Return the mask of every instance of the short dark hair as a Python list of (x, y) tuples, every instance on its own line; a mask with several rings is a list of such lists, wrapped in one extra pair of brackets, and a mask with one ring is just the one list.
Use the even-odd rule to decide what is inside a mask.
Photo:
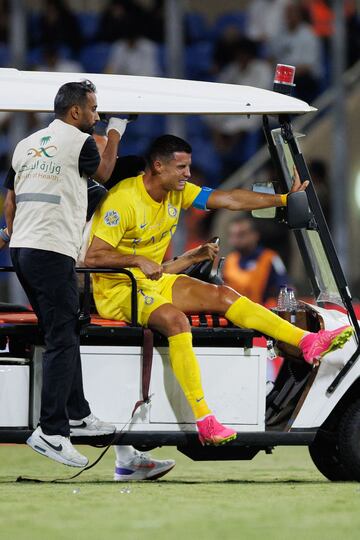
[(168, 160), (172, 159), (175, 152), (184, 152), (190, 154), (192, 153), (192, 149), (189, 143), (182, 139), (176, 136), (167, 134), (159, 137), (153, 141), (148, 150), (147, 155), (147, 159), (148, 163), (153, 163), (157, 159), (162, 158)]
[(237, 42), (235, 48), (235, 55), (237, 56), (242, 54), (246, 54), (252, 58), (258, 56), (258, 43), (255, 41), (248, 38), (240, 38)]
[(241, 214), (236, 216), (229, 222), (229, 226), (240, 223), (248, 223), (250, 226), (252, 231), (259, 232), (258, 225), (257, 221), (250, 215), (245, 214)]
[(54, 108), (55, 116), (60, 118), (64, 117), (70, 108), (75, 105), (84, 106), (86, 102), (87, 96), (90, 93), (96, 93), (96, 87), (90, 80), (84, 80), (80, 82), (72, 82), (66, 83), (60, 87), (55, 97), (54, 104)]

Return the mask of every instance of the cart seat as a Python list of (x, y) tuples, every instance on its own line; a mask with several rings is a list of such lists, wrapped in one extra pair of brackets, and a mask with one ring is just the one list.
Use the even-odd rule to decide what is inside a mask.
[[(222, 327), (227, 327), (234, 326), (224, 317), (219, 316), (216, 314), (191, 314), (187, 316), (192, 327), (207, 327), (211, 328)], [(0, 313), (0, 325), (11, 324), (37, 324), (38, 320), (36, 314), (31, 311), (22, 311), (20, 312), (6, 312)], [(126, 321), (107, 319), (103, 318), (96, 314), (91, 314), (91, 325), (94, 325), (108, 327), (127, 327), (131, 326)]]
[[(191, 325), (194, 345), (203, 347), (212, 346), (239, 347), (251, 348), (256, 333), (252, 330), (235, 327), (224, 317), (214, 314), (189, 314), (188, 318)], [(105, 319), (96, 314), (92, 314), (91, 323), (81, 328), (80, 339), (82, 345), (138, 345), (142, 343), (143, 331), (142, 326), (132, 326), (124, 321)], [(0, 349), (5, 349), (7, 339), (11, 342), (18, 342), (32, 344), (43, 344), (43, 337), (38, 325), (38, 319), (33, 311), (23, 311), (15, 312), (5, 311), (0, 313)], [(154, 331), (154, 346), (167, 346), (167, 338)]]

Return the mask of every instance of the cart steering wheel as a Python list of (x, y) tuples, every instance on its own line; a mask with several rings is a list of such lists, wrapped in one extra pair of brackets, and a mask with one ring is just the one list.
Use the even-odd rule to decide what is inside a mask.
[[(208, 259), (203, 261), (193, 264), (186, 269), (183, 273), (192, 277), (200, 279), (206, 282), (209, 278), (213, 268), (214, 260)], [(216, 236), (212, 238), (206, 243), (214, 243), (219, 246), (220, 238)]]

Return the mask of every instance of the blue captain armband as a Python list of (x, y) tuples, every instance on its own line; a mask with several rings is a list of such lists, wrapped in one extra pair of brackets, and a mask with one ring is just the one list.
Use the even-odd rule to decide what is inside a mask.
[(198, 209), (203, 210), (208, 210), (207, 207), (207, 202), (210, 196), (213, 191), (213, 189), (208, 187), (202, 187), (200, 192), (195, 199), (192, 204), (192, 206)]
[(6, 231), (5, 228), (0, 228), (0, 238), (6, 243), (8, 243), (10, 241), (10, 237)]

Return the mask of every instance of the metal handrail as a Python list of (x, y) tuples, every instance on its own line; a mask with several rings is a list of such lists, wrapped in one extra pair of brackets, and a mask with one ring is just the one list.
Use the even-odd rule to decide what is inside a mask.
[[(136, 279), (131, 271), (127, 269), (123, 268), (92, 268), (76, 267), (76, 273), (88, 275), (92, 273), (104, 273), (123, 274), (129, 277), (131, 284), (131, 326), (138, 326), (138, 312), (137, 289), (137, 284)], [(0, 266), (0, 272), (15, 272), (14, 267), (8, 266)], [(90, 295), (90, 289), (88, 293)]]

